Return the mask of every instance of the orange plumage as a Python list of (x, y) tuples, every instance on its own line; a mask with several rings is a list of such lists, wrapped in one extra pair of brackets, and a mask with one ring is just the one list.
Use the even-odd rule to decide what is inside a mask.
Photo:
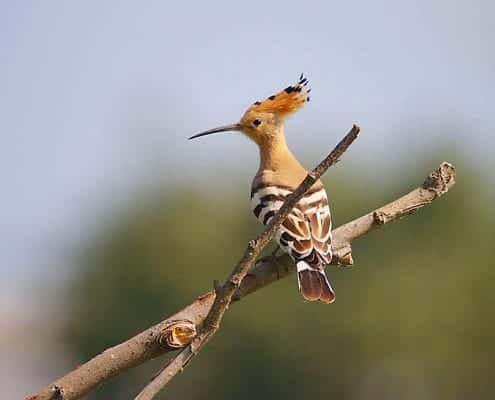
[(298, 110), (304, 106), (304, 104), (310, 100), (309, 93), (312, 90), (306, 87), (309, 81), (302, 74), (296, 84), (288, 87), (274, 95), (273, 95), (262, 101), (255, 102), (248, 110), (249, 111), (263, 112), (276, 114), (279, 116), (283, 116), (289, 114)]

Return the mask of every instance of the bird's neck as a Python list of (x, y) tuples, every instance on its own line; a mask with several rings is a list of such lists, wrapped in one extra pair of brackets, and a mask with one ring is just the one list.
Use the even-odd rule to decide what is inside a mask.
[(272, 171), (276, 173), (280, 173), (294, 171), (304, 171), (304, 169), (291, 152), (287, 145), (283, 131), (282, 130), (265, 142), (259, 144), (260, 160), (260, 164), (258, 174), (262, 173), (265, 171)]

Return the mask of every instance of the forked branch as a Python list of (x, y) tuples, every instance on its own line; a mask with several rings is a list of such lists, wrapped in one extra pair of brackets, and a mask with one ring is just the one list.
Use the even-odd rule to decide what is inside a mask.
[[(176, 314), (120, 344), (108, 349), (29, 398), (33, 400), (60, 399), (78, 399), (96, 387), (122, 372), (143, 363), (164, 353), (176, 350), (191, 342), (196, 335), (196, 327), (202, 323), (211, 309), (216, 297), (215, 291), (210, 291)], [(332, 233), (332, 248), (336, 257), (332, 260), (332, 264), (352, 263), (351, 248), (352, 241), (370, 231), (410, 213), (428, 204), (448, 191), (455, 182), (455, 170), (450, 164), (443, 162), (437, 170), (431, 173), (422, 186), (389, 204), (335, 229)], [(295, 268), (294, 264), (287, 255), (276, 257), (268, 257), (259, 261), (242, 282), (239, 288), (234, 290), (231, 300), (236, 301), (269, 284), (290, 274)], [(140, 399), (152, 398), (158, 387), (153, 385), (162, 374), (159, 374), (151, 383), (153, 391), (145, 389)], [(178, 354), (177, 364), (187, 362), (187, 354), (182, 351)]]

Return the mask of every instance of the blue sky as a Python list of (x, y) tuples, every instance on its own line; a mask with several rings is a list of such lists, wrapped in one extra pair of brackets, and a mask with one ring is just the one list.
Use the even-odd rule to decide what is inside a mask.
[[(71, 268), (58, 250), (85, 237), (106, 212), (124, 209), (134, 192), (157, 181), (178, 181), (178, 171), (194, 184), (227, 169), (246, 182), (246, 194), (250, 176), (256, 169), (256, 149), (240, 136), (220, 136), (196, 143), (184, 140), (194, 132), (237, 120), (247, 105), (290, 84), (304, 71), (312, 83), (312, 102), (292, 119), (286, 131), (290, 145), (309, 166), (319, 160), (355, 121), (359, 121), (364, 131), (349, 155), (348, 168), (383, 175), (398, 167), (415, 167), (420, 159), (428, 159), (429, 149), (445, 146), (449, 161), (467, 160), (480, 170), (493, 167), (492, 149), (495, 141), (490, 129), (495, 88), (494, 3), (490, 1), (436, 1), (384, 2), (279, 1), (139, 2), (94, 1), (76, 2), (9, 2), (1, 6), (0, 112), (2, 201), (0, 217), (4, 239), (0, 245), (0, 272), (6, 296), (14, 297), (35, 285), (39, 275), (55, 275)], [(432, 168), (430, 164), (419, 171), (422, 176)]]

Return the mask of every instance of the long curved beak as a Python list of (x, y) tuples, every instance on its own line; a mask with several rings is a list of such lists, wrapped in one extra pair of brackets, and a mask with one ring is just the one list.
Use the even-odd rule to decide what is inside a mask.
[(238, 123), (233, 123), (235, 124), (231, 124), (211, 129), (194, 135), (188, 138), (189, 140), (208, 135), (221, 132), (232, 131), (237, 131), (241, 130), (241, 125)]

